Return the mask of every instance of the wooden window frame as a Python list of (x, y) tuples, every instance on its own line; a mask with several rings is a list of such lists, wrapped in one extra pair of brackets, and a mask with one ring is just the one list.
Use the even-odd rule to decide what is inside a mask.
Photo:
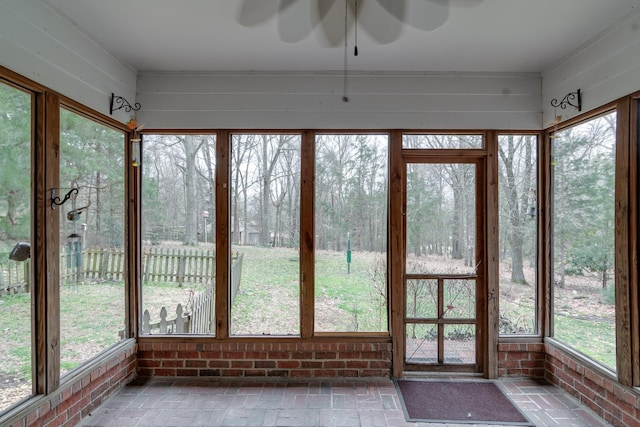
[[(499, 334), (499, 342), (529, 342), (533, 339), (541, 339), (544, 335), (545, 315), (546, 311), (544, 302), (546, 293), (544, 285), (543, 270), (540, 266), (543, 259), (544, 249), (544, 240), (542, 237), (542, 229), (543, 217), (542, 213), (544, 209), (540, 198), (538, 198), (536, 223), (536, 257), (537, 261), (536, 274), (535, 302), (534, 307), (536, 311), (536, 332), (529, 334)], [(536, 194), (540, 195), (544, 193), (544, 189), (543, 180), (544, 176), (543, 157), (545, 153), (543, 149), (544, 133), (541, 131), (506, 131), (498, 130), (496, 132), (495, 149), (489, 150), (489, 156), (496, 155), (495, 175), (492, 175), (493, 172), (489, 171), (488, 176), (496, 176), (496, 182), (498, 179), (498, 149), (499, 137), (511, 135), (516, 136), (536, 136), (537, 140), (535, 153), (537, 157), (536, 174), (537, 181)], [(499, 198), (499, 193), (500, 189), (498, 184), (497, 192), (495, 196)], [(496, 206), (496, 215), (499, 215), (499, 206)], [(499, 228), (496, 232), (499, 245)], [(499, 277), (499, 272), (497, 272), (495, 277)], [(499, 296), (499, 286), (497, 290)]]
[[(304, 132), (307, 139), (303, 139), (303, 147), (307, 146), (303, 158), (303, 181), (307, 185), (300, 188), (307, 203), (306, 209), (301, 209), (301, 223), (304, 227), (300, 234), (305, 237), (305, 259), (306, 263), (302, 270), (301, 283), (304, 279), (306, 285), (305, 296), (301, 304), (301, 308), (305, 305), (307, 312), (302, 314), (302, 320), (308, 329), (302, 337), (362, 337), (389, 338), (391, 333), (390, 294), (390, 236), (395, 233), (390, 230), (389, 213), (389, 208), (391, 189), (390, 179), (387, 185), (387, 248), (385, 254), (385, 259), (387, 267), (386, 296), (387, 331), (365, 331), (361, 332), (349, 331), (316, 331), (315, 325), (315, 201), (316, 140), (318, 136), (347, 135), (356, 136), (360, 135), (385, 136), (387, 140), (387, 177), (390, 176), (391, 131), (382, 130), (315, 130)], [(301, 196), (301, 205), (304, 200)], [(311, 315), (311, 319), (306, 318)]]
[[(59, 246), (59, 211), (50, 209), (50, 189), (59, 187), (60, 121), (60, 109), (63, 107), (101, 124), (123, 132), (124, 140), (123, 150), (130, 145), (131, 132), (125, 125), (24, 77), (0, 65), (0, 81), (32, 94), (32, 116), (31, 203), (32, 207), (31, 238), (32, 323), (32, 396), (52, 394), (63, 385), (85, 375), (118, 348), (131, 344), (127, 340), (136, 336), (134, 302), (137, 295), (133, 285), (137, 278), (135, 256), (127, 256), (125, 292), (125, 320), (126, 326), (125, 339), (88, 360), (61, 381), (60, 372)], [(125, 213), (127, 226), (125, 243), (129, 248), (129, 255), (134, 255), (137, 240), (135, 236), (138, 229), (135, 225), (137, 197), (132, 191), (135, 187), (135, 171), (131, 166), (130, 150), (125, 150)]]
[[(640, 386), (640, 336), (638, 276), (638, 198), (638, 165), (640, 161), (638, 157), (638, 145), (640, 144), (638, 108), (640, 93), (635, 93), (570, 119), (560, 125), (545, 129), (544, 134), (542, 186), (541, 215), (541, 241), (543, 245), (539, 269), (544, 281), (544, 311), (543, 327), (545, 341), (560, 348), (585, 365), (602, 374), (616, 379), (621, 384), (627, 386)], [(553, 177), (551, 165), (551, 136), (554, 132), (559, 131), (613, 111), (616, 113), (615, 196), (615, 241), (614, 245), (615, 259), (615, 289), (616, 371), (605, 368), (601, 364), (566, 345), (553, 337), (554, 325), (554, 290), (551, 268), (553, 263), (552, 230), (553, 202)]]

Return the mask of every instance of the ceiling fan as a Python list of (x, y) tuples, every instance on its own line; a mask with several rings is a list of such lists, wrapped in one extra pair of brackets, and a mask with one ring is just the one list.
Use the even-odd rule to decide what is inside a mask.
[[(431, 31), (440, 27), (448, 20), (451, 8), (465, 8), (477, 6), (485, 0), (242, 0), (237, 13), (237, 22), (246, 27), (256, 27), (277, 16), (279, 37), (283, 41), (289, 43), (299, 42), (314, 32), (324, 46), (338, 46), (344, 43), (350, 30), (355, 30), (357, 46), (357, 30), (362, 29), (378, 44), (388, 44), (399, 38), (405, 25), (425, 31)], [(313, 31), (318, 27), (320, 31)]]

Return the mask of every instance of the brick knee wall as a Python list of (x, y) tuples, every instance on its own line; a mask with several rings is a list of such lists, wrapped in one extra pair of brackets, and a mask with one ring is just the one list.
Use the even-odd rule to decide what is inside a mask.
[(110, 358), (87, 374), (68, 384), (64, 384), (59, 390), (43, 398), (43, 403), (36, 405), (24, 415), (16, 420), (11, 421), (11, 427), (37, 426), (44, 427), (74, 426), (79, 423), (83, 417), (102, 403), (116, 391), (131, 381), (135, 377), (136, 357), (136, 349), (134, 345)]
[(291, 378), (332, 377), (390, 377), (391, 365), (391, 343), (364, 343), (302, 342), (293, 343), (279, 342), (206, 342), (147, 341), (138, 343), (138, 375), (142, 377), (163, 376), (236, 377), (287, 377)]
[(544, 344), (540, 343), (500, 343), (498, 346), (498, 356), (499, 360), (498, 371), (500, 377), (509, 376), (540, 377), (544, 377), (545, 373), (545, 363)]
[(589, 367), (583, 365), (565, 352), (549, 344), (545, 344), (546, 360), (546, 368), (545, 379), (566, 391), (591, 409), (603, 419), (616, 426), (640, 426), (640, 393), (631, 388), (620, 385), (616, 380)]

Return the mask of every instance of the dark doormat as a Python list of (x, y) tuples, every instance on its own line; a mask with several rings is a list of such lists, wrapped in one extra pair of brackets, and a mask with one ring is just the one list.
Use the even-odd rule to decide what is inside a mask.
[(526, 417), (500, 389), (493, 381), (458, 381), (412, 380), (395, 380), (396, 385), (407, 421), (440, 423), (485, 424), (504, 424), (516, 426), (535, 426)]

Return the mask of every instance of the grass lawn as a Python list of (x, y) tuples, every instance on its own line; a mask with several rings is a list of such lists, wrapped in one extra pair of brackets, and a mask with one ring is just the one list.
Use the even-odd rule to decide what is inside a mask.
[[(353, 252), (350, 272), (347, 272), (346, 253), (319, 250), (316, 254), (315, 285), (315, 326), (319, 332), (387, 331), (386, 282), (386, 267), (380, 253)], [(293, 248), (233, 247), (244, 254), (241, 285), (231, 308), (231, 334), (236, 335), (298, 335), (300, 322), (300, 280), (298, 252)], [(120, 340), (119, 332), (124, 328), (124, 285), (118, 281), (61, 286), (61, 366), (63, 373), (68, 372)], [(609, 367), (615, 367), (615, 335), (614, 308), (601, 294), (598, 287), (583, 285), (556, 292), (556, 306), (563, 310), (555, 315), (556, 337)], [(25, 396), (30, 394), (31, 364), (31, 299), (29, 293), (0, 297), (0, 324), (3, 328), (0, 343), (0, 398), (8, 398), (10, 389), (20, 386)], [(142, 306), (150, 311), (152, 321), (158, 321), (160, 309), (165, 305), (169, 318), (174, 317), (177, 304), (187, 307), (193, 295), (206, 289), (210, 284), (194, 284), (181, 287), (174, 283), (148, 283), (143, 285)], [(531, 333), (535, 324), (535, 293), (532, 285), (512, 284), (502, 276), (500, 310), (525, 332)], [(431, 303), (428, 294), (422, 308)], [(0, 411), (4, 402), (0, 399)]]
[[(298, 335), (300, 319), (300, 286), (299, 259), (297, 250), (284, 248), (244, 247), (233, 247), (244, 254), (241, 285), (231, 308), (231, 334), (236, 335)], [(387, 331), (386, 305), (383, 299), (386, 294), (384, 283), (384, 264), (380, 265), (377, 254), (362, 252), (353, 252), (350, 275), (347, 271), (346, 254), (328, 251), (319, 251), (316, 256), (315, 286), (316, 308), (315, 318), (317, 331), (327, 332), (364, 331)]]
[(124, 284), (120, 282), (102, 282), (104, 283), (65, 284), (61, 286), (60, 299), (60, 316), (61, 370), (63, 374), (75, 368), (120, 340), (118, 332), (124, 328), (125, 310), (124, 300), (125, 296)]
[(616, 364), (615, 322), (609, 321), (596, 318), (589, 320), (579, 319), (563, 315), (557, 315), (554, 317), (555, 327), (555, 338), (577, 349), (586, 355), (615, 370)]
[(231, 308), (231, 335), (298, 335), (300, 319), (299, 298), (300, 287), (299, 282), (299, 257), (296, 249), (253, 247), (234, 247), (232, 252), (239, 251), (244, 254), (240, 286)]
[(315, 278), (315, 297), (316, 305), (315, 326), (317, 331), (328, 332), (341, 332), (348, 331), (371, 332), (387, 331), (386, 282), (386, 264), (385, 255), (381, 253), (361, 252), (353, 252), (349, 269), (346, 260), (346, 253), (330, 251), (316, 251)]

